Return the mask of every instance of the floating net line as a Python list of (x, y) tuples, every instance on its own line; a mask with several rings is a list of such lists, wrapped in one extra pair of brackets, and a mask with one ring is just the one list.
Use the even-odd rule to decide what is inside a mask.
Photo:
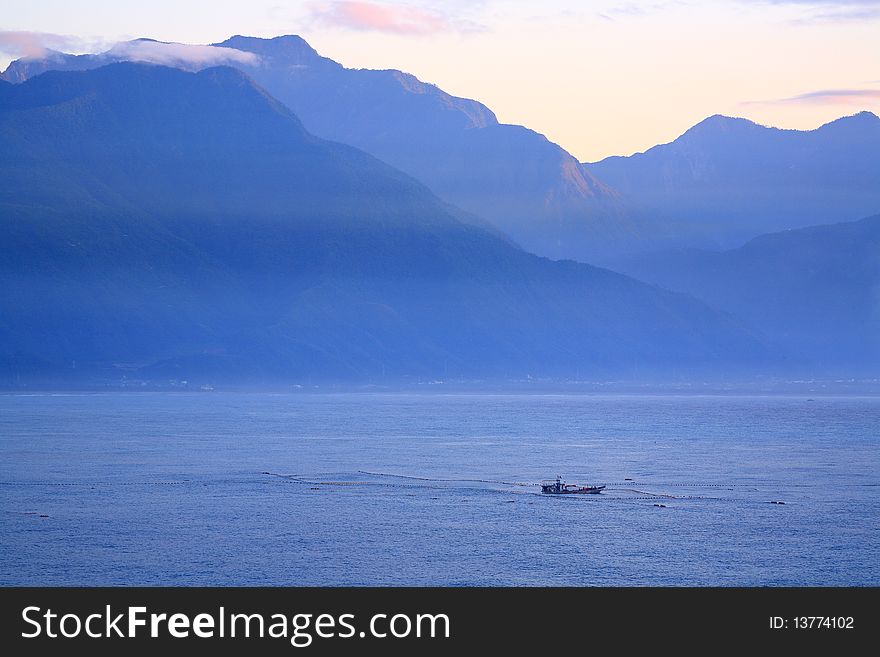
[[(540, 490), (541, 482), (510, 481), (501, 479), (433, 477), (359, 470), (353, 473), (287, 474), (268, 472), (262, 474), (310, 486), (331, 488), (372, 487), (417, 490), (467, 490), (512, 495), (536, 495), (543, 498), (562, 498), (586, 501), (612, 500), (616, 501), (633, 500), (697, 500), (753, 503), (759, 500), (746, 498), (657, 492), (633, 487), (639, 483), (630, 481), (610, 483), (598, 494), (544, 495)], [(758, 492), (760, 488), (750, 485), (701, 484), (680, 485), (680, 487), (735, 488), (745, 491)], [(656, 484), (652, 482), (650, 486), (676, 486), (672, 484)], [(760, 500), (763, 503), (781, 503), (774, 500)]]
[[(351, 472), (314, 473), (287, 474), (265, 471), (258, 474), (323, 489), (346, 489), (364, 487), (391, 489), (449, 491), (465, 491), (514, 495), (537, 495), (544, 498), (578, 499), (582, 501), (617, 500), (708, 500), (748, 503), (786, 503), (776, 499), (759, 499), (747, 494), (784, 488), (799, 489), (815, 487), (807, 484), (789, 484), (779, 481), (754, 483), (663, 482), (627, 480), (605, 483), (601, 494), (543, 495), (540, 490), (541, 482), (514, 481), (502, 479), (455, 477), (433, 477), (399, 473), (359, 470)], [(239, 478), (192, 478), (127, 481), (112, 480), (92, 481), (0, 481), (0, 487), (83, 487), (103, 489), (119, 486), (125, 487), (152, 486), (161, 487), (234, 484), (241, 483)], [(688, 489), (711, 489), (713, 494), (692, 494)], [(746, 495), (736, 497), (719, 495), (724, 489)], [(872, 483), (863, 483), (859, 486), (877, 485)]]

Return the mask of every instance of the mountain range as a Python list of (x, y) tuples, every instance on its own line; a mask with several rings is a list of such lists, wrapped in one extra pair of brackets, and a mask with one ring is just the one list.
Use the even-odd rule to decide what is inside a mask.
[[(137, 39), (97, 55), (50, 54), (13, 62), (0, 78), (0, 205), (0, 378), (69, 377), (216, 378), (222, 380), (498, 378), (660, 377), (740, 373), (875, 375), (880, 362), (878, 217), (852, 222), (880, 210), (880, 118), (867, 111), (806, 131), (772, 129), (741, 119), (713, 115), (672, 142), (635, 155), (582, 164), (534, 131), (501, 123), (478, 101), (454, 97), (403, 72), (348, 69), (318, 54), (300, 37), (238, 38), (199, 48)], [(596, 262), (622, 273), (528, 253)]]
[[(492, 111), (477, 101), (456, 97), (399, 70), (349, 69), (317, 53), (304, 39), (291, 35), (269, 39), (235, 36), (211, 47), (215, 56), (243, 71), (295, 113), (312, 134), (358, 147), (425, 183), (440, 198), (489, 223), (527, 250), (540, 255), (614, 266), (617, 256), (680, 247), (731, 248), (765, 232), (864, 217), (880, 210), (880, 118), (868, 112), (837, 120), (811, 131), (783, 130), (761, 126), (747, 120), (716, 115), (703, 121), (672, 142), (629, 157), (611, 157), (596, 163), (579, 163), (571, 154), (527, 127), (500, 124)], [(0, 77), (16, 83), (48, 70), (83, 70), (121, 61), (147, 59), (194, 71), (207, 65), (203, 52), (188, 57), (187, 48), (206, 49), (142, 39), (117, 45), (105, 53), (75, 56), (57, 52), (13, 62)]]
[(802, 355), (810, 365), (803, 371), (824, 374), (876, 376), (880, 369), (880, 214), (859, 221), (817, 226), (763, 235), (738, 248), (720, 252), (694, 249), (675, 250), (634, 256), (621, 264), (623, 271), (670, 289), (686, 292), (736, 316), (766, 338)]
[(117, 63), (85, 71), (48, 71), (16, 84), (0, 83), (0, 215), (0, 371), (7, 383), (43, 376), (107, 380), (121, 377), (267, 381), (396, 379), (552, 376), (665, 376), (748, 369), (774, 362), (773, 350), (734, 319), (686, 295), (669, 292), (610, 271), (569, 261), (555, 262), (525, 252), (440, 199), (414, 178), (355, 148), (311, 135), (292, 111), (238, 69), (216, 66), (196, 73), (157, 65)]
[(880, 211), (880, 117), (870, 112), (863, 112), (828, 123), (812, 131), (784, 130), (762, 126), (748, 120), (715, 115), (703, 121), (672, 142), (629, 157), (611, 157), (583, 167), (618, 191), (626, 201), (635, 220), (643, 225), (646, 235), (654, 225), (654, 242), (672, 247), (691, 246), (731, 248), (763, 233), (866, 217)]
[[(477, 101), (455, 97), (400, 70), (349, 69), (319, 54), (300, 37), (291, 35), (270, 39), (236, 36), (213, 46), (257, 56), (249, 59), (231, 59), (226, 63), (241, 69), (295, 112), (309, 131), (320, 137), (353, 145), (419, 179), (441, 198), (490, 222), (527, 250), (550, 257), (578, 259), (629, 243), (637, 236), (615, 193), (593, 177), (573, 156), (538, 133), (521, 126), (500, 124), (492, 111)], [(174, 45), (141, 40), (100, 54), (75, 56), (54, 52), (41, 59), (23, 59), (12, 63), (2, 77), (16, 83), (48, 70), (82, 70), (139, 57), (149, 57), (151, 52), (137, 44), (152, 46), (168, 60), (161, 47)], [(171, 61), (176, 67), (198, 69), (203, 63), (179, 59)]]

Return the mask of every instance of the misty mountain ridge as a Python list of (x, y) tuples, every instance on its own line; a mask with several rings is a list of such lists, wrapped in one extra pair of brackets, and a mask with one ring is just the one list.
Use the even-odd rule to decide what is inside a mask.
[(670, 231), (668, 246), (705, 246), (728, 249), (762, 233), (864, 217), (880, 211), (880, 118), (870, 112), (860, 112), (808, 131), (786, 130), (762, 126), (748, 120), (715, 115), (697, 124), (674, 141), (628, 157), (612, 157), (583, 166), (619, 191), (642, 222)]
[[(523, 258), (490, 223), (439, 200), (415, 179), (355, 149), (315, 138), (291, 108), (298, 98), (327, 131), (348, 129), (352, 141), (369, 121), (373, 150), (391, 147), (407, 129), (416, 144), (426, 125), (438, 125), (451, 143), (461, 137), (462, 154), (477, 144), (488, 158), (501, 126), (488, 108), (475, 101), (457, 98), (400, 71), (354, 71), (320, 55), (298, 36), (269, 39), (234, 37), (216, 46), (236, 68), (207, 66), (219, 53), (203, 45), (196, 60), (180, 63), (190, 47), (139, 39), (99, 56), (62, 56), (15, 62), (4, 76), (29, 79), (28, 84), (0, 84), (0, 105), (28, 116), (28, 127), (11, 124), (0, 204), (12, 212), (6, 253), (25, 270), (39, 268), (15, 256), (16, 245), (52, 272), (71, 255), (46, 234), (50, 218), (73, 245), (102, 229), (111, 239), (106, 245), (148, 272), (127, 295), (152, 300), (121, 328), (108, 325), (104, 347), (78, 345), (81, 363), (136, 362), (152, 371), (209, 370), (279, 376), (281, 372), (333, 372), (334, 376), (403, 375), (519, 376), (524, 371), (560, 376), (647, 370), (669, 374), (675, 349), (686, 371), (752, 367), (771, 344), (784, 360), (766, 363), (765, 371), (871, 373), (877, 359), (875, 240), (871, 231), (817, 226), (801, 232), (790, 227), (874, 214), (880, 171), (876, 164), (880, 119), (869, 111), (841, 118), (811, 131), (770, 129), (743, 118), (710, 116), (672, 142), (630, 157), (613, 157), (588, 166), (567, 158), (558, 175), (584, 198), (615, 199), (608, 221), (629, 236), (612, 248), (603, 240), (598, 261), (645, 281), (694, 296), (723, 313), (715, 318), (735, 347), (727, 354), (716, 351), (708, 334), (685, 327), (703, 312), (679, 307), (660, 324), (676, 323), (686, 334), (653, 338), (645, 326), (626, 325), (623, 298), (638, 298), (638, 313), (655, 312), (665, 304), (643, 292), (583, 298), (585, 289), (618, 289), (599, 269), (580, 270), (582, 290), (554, 279), (559, 272)], [(0, 319), (0, 339), (10, 335), (4, 357), (56, 364), (65, 358), (70, 337), (16, 328)], [(165, 67), (141, 64), (130, 70), (106, 65), (85, 78), (34, 73), (42, 67), (93, 69), (99, 62), (156, 51), (178, 69), (202, 70), (196, 78), (163, 78)], [(63, 307), (69, 302), (43, 280), (36, 292), (28, 280), (9, 294), (27, 307), (43, 293)], [(460, 329), (448, 316), (466, 316), (462, 303), (487, 310), (489, 317), (471, 318), (472, 338), (452, 346), (450, 335)], [(532, 323), (532, 311), (543, 319), (516, 339), (490, 340), (490, 326), (504, 337), (516, 322)], [(93, 136), (79, 144), (58, 127), (73, 119)], [(531, 248), (546, 253), (559, 234), (551, 228), (534, 240)], [(283, 102), (255, 81), (259, 74), (294, 99)], [(580, 174), (604, 166), (616, 189)], [(101, 334), (94, 315), (68, 334)], [(657, 250), (664, 245), (732, 246), (722, 253), (689, 248)], [(177, 112), (158, 113), (152, 103), (166, 93)], [(498, 297), (463, 282), (496, 281)], [(171, 279), (182, 296), (158, 304)], [(279, 318), (278, 309), (292, 304), (308, 310)], [(106, 261), (99, 241), (92, 240), (92, 261)], [(131, 75), (140, 83), (122, 95), (117, 87)], [(95, 307), (95, 278), (81, 286)], [(572, 347), (576, 326), (592, 339)], [(102, 309), (102, 318), (136, 310), (129, 303), (123, 311)], [(584, 319), (585, 308), (603, 314), (608, 303), (611, 315)], [(438, 309), (429, 310), (418, 296), (437, 299)], [(369, 325), (374, 337), (368, 349), (361, 333)], [(760, 236), (766, 223), (786, 232)], [(547, 303), (528, 306), (521, 300), (544, 296)], [(122, 235), (144, 246), (132, 253)], [(156, 89), (141, 70), (156, 70)], [(698, 345), (692, 354), (680, 347), (689, 339)], [(567, 191), (554, 200), (557, 210), (565, 206)], [(531, 165), (512, 159), (521, 175)], [(450, 174), (459, 175), (458, 164), (448, 160)], [(177, 319), (162, 309), (177, 304)], [(209, 104), (221, 114), (203, 113)]]
[(665, 291), (606, 270), (570, 262), (554, 262), (531, 255), (475, 225), (412, 178), (357, 149), (310, 135), (292, 112), (239, 71), (224, 66), (192, 73), (156, 65), (121, 63), (81, 72), (50, 71), (17, 85), (0, 85), (0, 215), (4, 237), (0, 246), (0, 367), (7, 383), (40, 376), (181, 378), (222, 381), (368, 380), (372, 378), (640, 376), (676, 376), (694, 372), (749, 371), (779, 362), (767, 346), (731, 319), (686, 296)]
[(744, 119), (714, 115), (696, 125), (674, 141), (628, 157), (614, 157), (584, 165), (539, 134), (520, 126), (499, 124), (491, 109), (476, 101), (453, 96), (400, 70), (349, 69), (317, 53), (303, 38), (291, 35), (270, 39), (236, 36), (211, 46), (189, 46), (142, 39), (120, 44), (103, 54), (74, 56), (52, 53), (44, 59), (23, 59), (12, 63), (2, 77), (16, 82), (48, 69), (86, 69), (116, 61), (138, 58), (196, 71), (212, 62), (234, 66), (247, 73), (295, 112), (313, 134), (359, 147), (422, 181), (445, 200), (484, 219), (525, 248), (541, 255), (612, 265), (617, 255), (682, 246), (729, 248), (765, 232), (866, 216), (880, 209), (877, 175), (877, 117), (869, 112), (839, 119), (810, 132), (769, 128)]
[(298, 115), (312, 133), (361, 148), (426, 183), (441, 198), (472, 213), (471, 220), (486, 227), (479, 216), (531, 252), (548, 256), (613, 265), (616, 256), (682, 246), (729, 248), (765, 232), (866, 216), (880, 209), (877, 179), (877, 117), (867, 112), (839, 119), (811, 132), (764, 127), (748, 120), (716, 115), (703, 120), (672, 142), (629, 157), (613, 157), (583, 166), (561, 148), (525, 127), (499, 124), (491, 109), (476, 101), (453, 96), (400, 70), (349, 69), (317, 53), (303, 38), (291, 35), (270, 39), (236, 36), (212, 46), (191, 46), (143, 39), (119, 44), (103, 54), (78, 56), (51, 53), (44, 58), (16, 60), (0, 77), (17, 82), (49, 69), (85, 70), (116, 61), (139, 59), (195, 71), (215, 63), (234, 66), (251, 76)]
[[(480, 102), (450, 95), (435, 85), (422, 82), (413, 75), (394, 69), (379, 70), (363, 69), (348, 69), (331, 59), (322, 56), (303, 39), (295, 34), (268, 39), (236, 35), (223, 42), (210, 45), (255, 54), (260, 60), (258, 66), (269, 69), (281, 70), (286, 68), (289, 75), (304, 75), (307, 69), (317, 69), (327, 73), (340, 73), (350, 70), (363, 74), (371, 75), (373, 79), (362, 83), (368, 86), (374, 84), (382, 85), (403, 97), (416, 96), (414, 102), (424, 103), (427, 110), (438, 109), (453, 126), (466, 129), (481, 128), (499, 124), (495, 114)], [(390, 102), (388, 109), (394, 109)], [(417, 98), (424, 95), (425, 99)]]
[(760, 236), (735, 249), (721, 252), (692, 249), (685, 249), (634, 256), (619, 263), (620, 269), (640, 279), (690, 294), (734, 315), (760, 334), (803, 355), (818, 373), (833, 371), (839, 375), (876, 375), (880, 368), (880, 214), (859, 221), (809, 227)]
[[(490, 109), (476, 101), (453, 96), (400, 70), (349, 69), (319, 54), (300, 37), (291, 35), (270, 39), (236, 36), (213, 46), (258, 56), (258, 62), (223, 61), (244, 71), (295, 112), (310, 132), (321, 137), (353, 145), (421, 180), (443, 199), (486, 220), (531, 252), (556, 258), (588, 259), (608, 251), (627, 250), (639, 236), (639, 228), (630, 220), (616, 193), (582, 167), (575, 158), (542, 135), (521, 126), (500, 124)], [(12, 63), (3, 76), (16, 82), (49, 69), (83, 70), (130, 58), (125, 48), (91, 56), (55, 56), (42, 60), (19, 60)], [(152, 59), (167, 58), (159, 45)], [(182, 68), (198, 70), (199, 63), (189, 63)]]

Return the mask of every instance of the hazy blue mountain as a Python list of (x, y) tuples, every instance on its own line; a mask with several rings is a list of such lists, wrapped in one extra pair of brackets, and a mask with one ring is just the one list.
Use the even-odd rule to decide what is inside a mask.
[(686, 249), (633, 257), (621, 265), (623, 270), (641, 279), (694, 295), (715, 307), (732, 313), (769, 338), (807, 357), (819, 372), (837, 369), (837, 373), (877, 375), (880, 371), (880, 214), (860, 221), (812, 227), (760, 236), (737, 249), (721, 252)]
[(619, 191), (643, 222), (657, 226), (656, 235), (672, 246), (716, 245), (728, 249), (762, 233), (841, 220), (854, 220), (880, 211), (880, 118), (868, 111), (831, 122), (811, 131), (784, 130), (761, 126), (745, 119), (714, 116), (703, 121), (672, 142), (629, 157), (612, 157), (583, 167)]
[(596, 253), (621, 240), (629, 240), (636, 228), (628, 223), (614, 192), (581, 168), (574, 157), (541, 135), (522, 126), (499, 124), (494, 114), (479, 102), (455, 97), (400, 70), (348, 69), (318, 54), (297, 35), (266, 39), (237, 36), (217, 45), (259, 54), (260, 64), (243, 68), (261, 84), (298, 114), (308, 128), (317, 135), (357, 146), (425, 182), (438, 196), (489, 220), (527, 249), (545, 256), (583, 258), (586, 253)]
[[(492, 223), (528, 250), (551, 257), (583, 259), (630, 247), (639, 234), (614, 192), (583, 169), (574, 157), (539, 134), (522, 126), (499, 124), (493, 112), (477, 101), (455, 97), (402, 71), (349, 69), (319, 54), (298, 36), (286, 36), (270, 39), (235, 36), (217, 45), (259, 55), (258, 64), (232, 62), (295, 112), (309, 131), (318, 136), (356, 146), (426, 183), (439, 197)], [(100, 55), (75, 57), (54, 53), (45, 59), (14, 61), (4, 74), (7, 80), (20, 81), (48, 69), (84, 69), (117, 61), (125, 56), (113, 50)]]
[(772, 367), (767, 349), (731, 319), (686, 296), (667, 292), (612, 272), (572, 262), (553, 262), (528, 254), (487, 231), (460, 221), (458, 211), (440, 201), (418, 182), (359, 150), (311, 136), (291, 112), (236, 69), (214, 68), (197, 73), (128, 62), (82, 72), (47, 72), (20, 84), (0, 86), (0, 368), (6, 380), (63, 369), (70, 375), (174, 377), (220, 380), (366, 379), (388, 377), (658, 376)]

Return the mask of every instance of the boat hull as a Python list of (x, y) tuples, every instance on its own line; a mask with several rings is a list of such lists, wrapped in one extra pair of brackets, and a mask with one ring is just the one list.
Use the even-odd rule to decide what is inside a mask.
[(587, 487), (582, 487), (574, 489), (564, 490), (566, 489), (558, 490), (546, 489), (542, 490), (542, 493), (550, 495), (572, 495), (595, 494), (599, 494), (605, 488), (604, 484), (603, 486)]

